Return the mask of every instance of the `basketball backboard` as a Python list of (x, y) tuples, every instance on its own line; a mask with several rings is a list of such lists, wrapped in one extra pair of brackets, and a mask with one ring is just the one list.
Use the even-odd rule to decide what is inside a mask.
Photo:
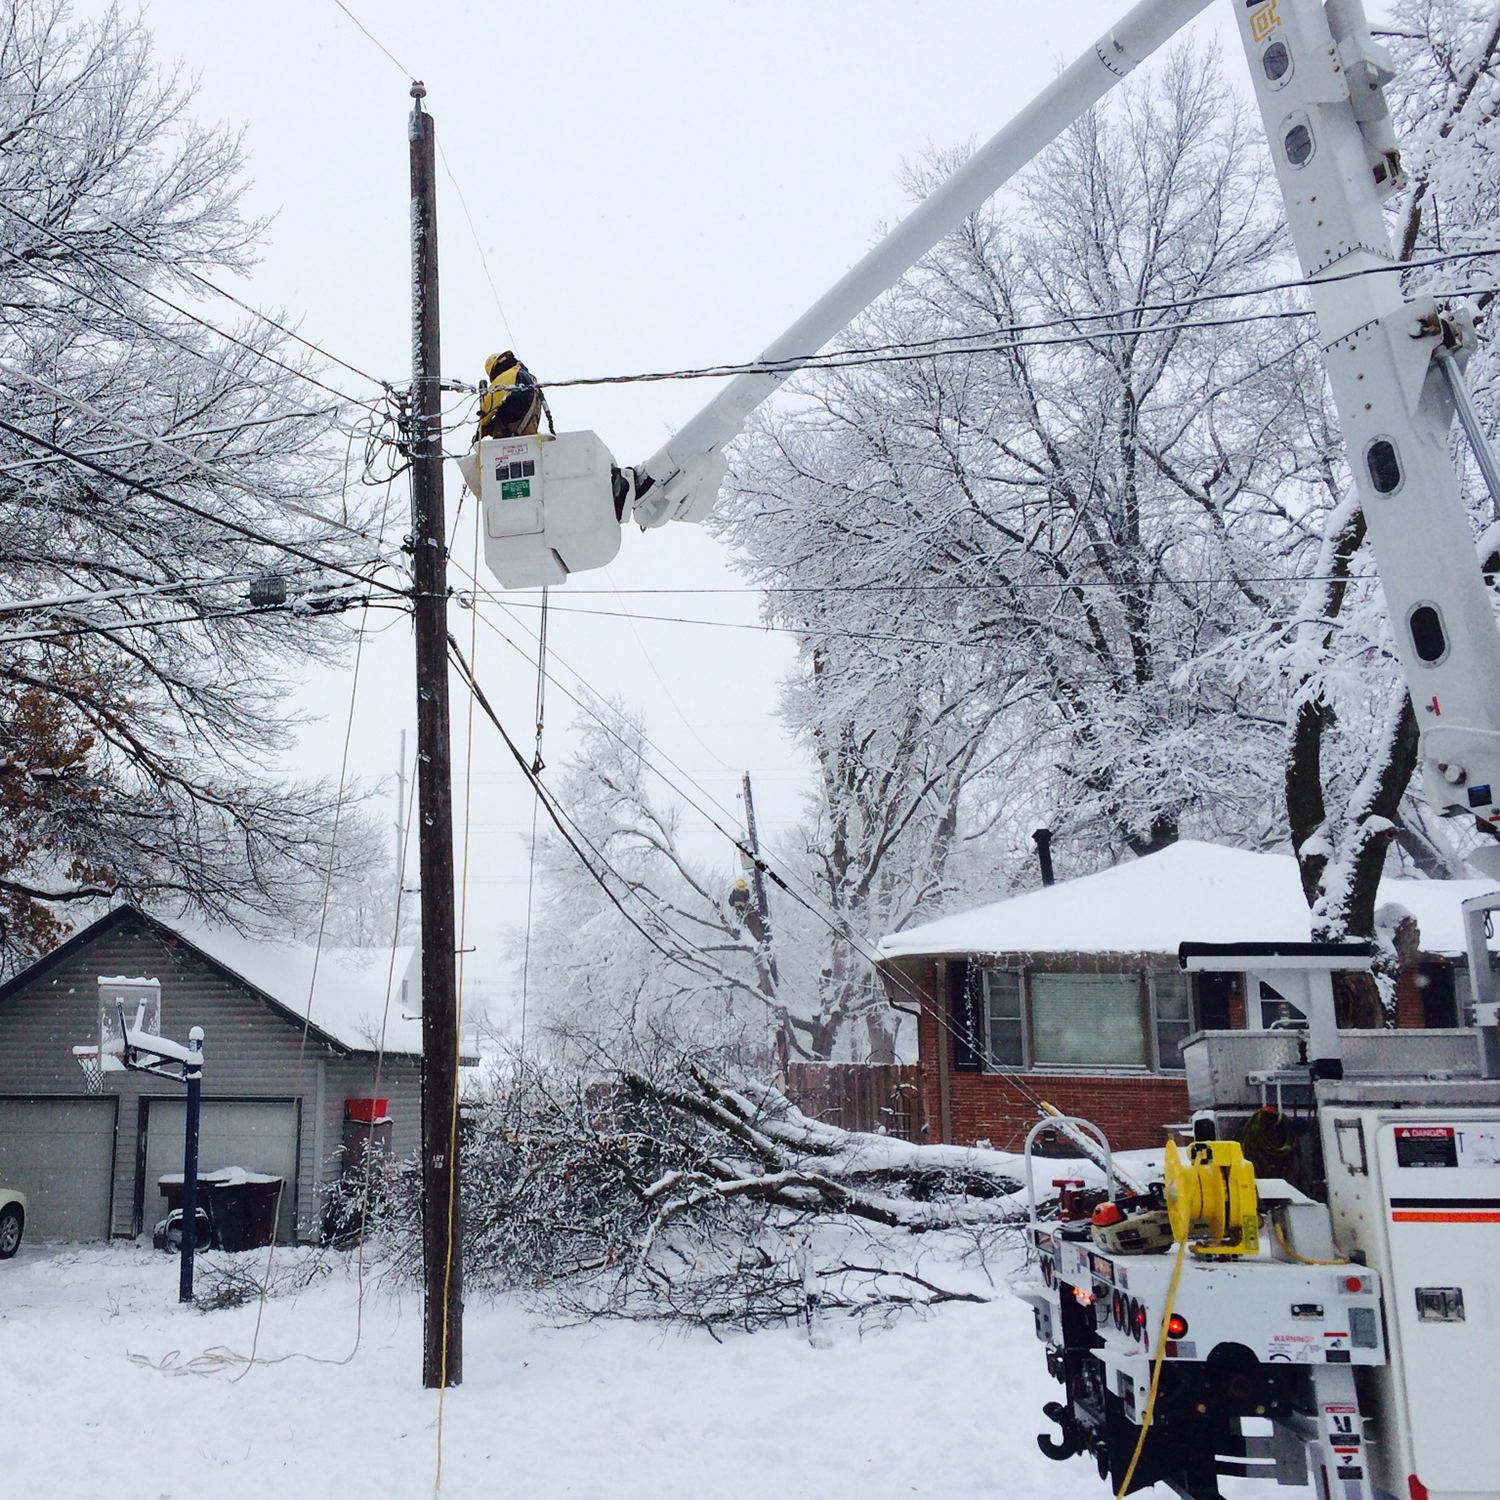
[(127, 1041), (121, 1023), (123, 1014), (124, 1027), (156, 1036), (161, 1035), (161, 988), (158, 979), (115, 976), (100, 976), (98, 980), (99, 1020), (99, 1057), (108, 1069), (107, 1057), (123, 1059)]

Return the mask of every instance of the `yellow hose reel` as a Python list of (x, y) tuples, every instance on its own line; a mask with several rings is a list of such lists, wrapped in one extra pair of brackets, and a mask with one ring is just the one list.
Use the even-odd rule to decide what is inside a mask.
[(1245, 1255), (1258, 1253), (1258, 1205), (1253, 1164), (1245, 1160), (1237, 1141), (1193, 1141), (1184, 1157), (1173, 1142), (1167, 1142), (1164, 1163), (1165, 1194), (1174, 1240), (1180, 1243), (1191, 1238), (1195, 1255)]

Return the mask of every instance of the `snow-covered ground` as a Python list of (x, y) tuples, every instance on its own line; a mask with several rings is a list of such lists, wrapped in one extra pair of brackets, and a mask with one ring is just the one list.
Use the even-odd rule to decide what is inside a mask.
[[(941, 1267), (943, 1284), (995, 1291), (990, 1304), (953, 1304), (876, 1331), (833, 1319), (830, 1347), (813, 1349), (803, 1329), (713, 1338), (629, 1324), (553, 1329), (507, 1303), (472, 1302), (466, 1314), (465, 1384), (448, 1394), (443, 1417), (442, 1496), (491, 1500), (637, 1500), (890, 1500), (919, 1495), (955, 1500), (1107, 1500), (1089, 1460), (1049, 1463), (1035, 1447), (1041, 1404), (1059, 1392), (1046, 1375), (1028, 1308), (974, 1274)], [(255, 1305), (206, 1313), (176, 1304), (177, 1261), (139, 1247), (37, 1247), (0, 1266), (0, 1466), (5, 1493), (61, 1500), (106, 1495), (131, 1500), (245, 1500), (282, 1496), (392, 1500), (431, 1495), (437, 1459), (437, 1396), (420, 1389), (420, 1300), (367, 1287), (360, 1326), (357, 1286), (344, 1267), (295, 1296), (267, 1299), (255, 1366), (245, 1369), (257, 1319)]]

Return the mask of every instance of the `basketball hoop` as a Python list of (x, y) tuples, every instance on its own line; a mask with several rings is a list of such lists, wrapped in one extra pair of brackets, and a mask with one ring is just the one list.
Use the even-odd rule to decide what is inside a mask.
[(103, 1094), (104, 1071), (99, 1062), (99, 1046), (74, 1047), (74, 1055), (85, 1075), (87, 1092), (93, 1095)]

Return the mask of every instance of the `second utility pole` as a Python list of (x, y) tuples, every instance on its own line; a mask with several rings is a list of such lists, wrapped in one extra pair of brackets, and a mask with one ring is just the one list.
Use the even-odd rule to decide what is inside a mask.
[(445, 523), (443, 477), (434, 121), (421, 107), (426, 88), (414, 82), (409, 126), (413, 311), (413, 374), (409, 405), (417, 716), (417, 761), (421, 918), (422, 1050), (421, 1126), (424, 1275), (424, 1388), (458, 1385), (462, 1378), (462, 1219), (457, 1151), (458, 1021), (456, 979)]

